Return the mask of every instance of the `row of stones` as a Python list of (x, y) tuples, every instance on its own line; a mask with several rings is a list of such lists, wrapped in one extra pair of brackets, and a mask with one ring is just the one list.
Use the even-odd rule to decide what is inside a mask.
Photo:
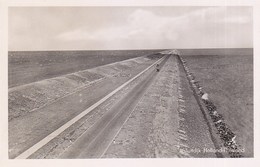
[(223, 117), (222, 115), (218, 113), (217, 108), (214, 104), (209, 98), (209, 95), (205, 91), (198, 81), (195, 80), (195, 78), (194, 74), (190, 72), (190, 70), (187, 65), (187, 63), (180, 55), (179, 57), (182, 63), (188, 79), (196, 93), (198, 97), (200, 97), (202, 102), (203, 102), (217, 130), (220, 137), (223, 142), (224, 147), (226, 147), (230, 156), (230, 157), (234, 158), (235, 157), (242, 157), (242, 154), (239, 147), (240, 147), (235, 140), (236, 136), (228, 126), (225, 122)]

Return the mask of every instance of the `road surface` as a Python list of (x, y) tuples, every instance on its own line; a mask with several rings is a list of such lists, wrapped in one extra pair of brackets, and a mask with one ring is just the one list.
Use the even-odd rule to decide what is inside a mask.
[[(26, 115), (13, 119), (9, 123), (9, 158), (61, 158), (66, 159), (83, 158), (118, 158), (175, 157), (216, 157), (215, 153), (192, 152), (192, 150), (207, 148), (214, 148), (214, 144), (211, 140), (207, 125), (189, 87), (183, 72), (178, 65), (178, 61), (175, 55), (171, 54), (165, 54), (162, 59), (157, 59), (146, 62), (139, 66), (124, 72), (125, 75), (120, 75), (106, 78), (99, 82), (54, 102)], [(156, 64), (160, 63), (160, 71), (156, 73)], [(185, 96), (187, 101), (182, 97)]]
[[(134, 87), (108, 111), (89, 129), (70, 147), (62, 154), (61, 158), (67, 158), (65, 159), (72, 158), (98, 158), (102, 156), (111, 142), (131, 113), (134, 108), (155, 78), (159, 74), (154, 69), (151, 73)], [(162, 67), (165, 62), (170, 57), (167, 57), (161, 64)]]
[[(70, 95), (58, 100), (53, 103), (24, 116), (19, 117), (10, 121), (8, 127), (9, 125), (9, 157), (14, 158), (33, 146), (38, 142), (44, 138), (82, 112), (94, 104), (108, 94), (144, 70), (158, 59), (156, 59), (143, 64), (130, 70), (123, 72), (130, 75), (120, 75), (113, 77), (107, 78), (80, 91)], [(87, 115), (84, 119), (86, 119), (96, 114), (95, 112), (94, 112)], [(100, 114), (98, 111), (96, 115)]]

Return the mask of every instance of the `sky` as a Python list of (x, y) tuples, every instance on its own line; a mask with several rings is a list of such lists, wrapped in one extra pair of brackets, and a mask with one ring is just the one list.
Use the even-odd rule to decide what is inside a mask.
[(9, 51), (28, 50), (102, 50), (125, 49), (167, 49), (190, 48), (244, 48), (253, 47), (253, 11), (252, 7), (185, 7), (170, 6), (172, 7), (9, 7), (8, 14), (8, 47)]

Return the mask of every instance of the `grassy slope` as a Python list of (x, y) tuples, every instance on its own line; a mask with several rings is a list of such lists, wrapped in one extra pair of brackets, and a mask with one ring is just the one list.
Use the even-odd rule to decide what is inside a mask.
[(29, 51), (13, 52), (9, 52), (8, 61), (8, 66), (9, 70), (8, 72), (9, 84), (9, 88), (12, 87), (29, 83), (58, 76), (82, 70), (88, 69), (107, 64), (128, 59), (145, 55), (158, 52), (160, 50), (119, 50), (115, 51), (114, 50), (110, 51)]
[(223, 114), (226, 122), (237, 135), (237, 140), (241, 145), (245, 147), (245, 156), (249, 157), (253, 156), (253, 90), (253, 54), (252, 49), (222, 49), (218, 50), (195, 50), (193, 53), (192, 50), (183, 50), (182, 53), (188, 64), (198, 81), (201, 81), (202, 85), (209, 94), (210, 97), (217, 107), (219, 113)]
[(147, 66), (159, 58), (155, 55), (150, 55), (145, 57), (140, 57), (124, 61), (106, 65), (78, 72), (70, 74), (63, 75), (55, 78), (43, 80), (29, 84), (9, 89), (8, 100), (9, 116), (9, 120), (26, 114), (53, 102), (67, 95), (84, 88), (91, 83), (95, 82), (103, 78), (112, 76), (116, 77), (125, 75), (129, 77), (125, 72), (133, 69), (143, 65)]

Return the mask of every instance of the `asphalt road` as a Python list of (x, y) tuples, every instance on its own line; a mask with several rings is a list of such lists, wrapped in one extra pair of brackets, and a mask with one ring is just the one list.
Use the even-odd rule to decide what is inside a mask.
[[(158, 73), (154, 69), (149, 75), (140, 82), (133, 88), (122, 98), (108, 111), (89, 129), (70, 147), (62, 154), (60, 158), (70, 159), (79, 158), (99, 158), (103, 155), (110, 144), (113, 140), (115, 136), (120, 130), (124, 123), (128, 118), (131, 113), (148, 88), (156, 77)], [(168, 57), (159, 65), (163, 66), (166, 61), (167, 61)]]
[(14, 158), (26, 150), (31, 147), (58, 128), (83, 111), (87, 108), (95, 103), (103, 97), (142, 71), (150, 65), (156, 61), (152, 61), (147, 64), (144, 64), (135, 68), (127, 72), (130, 77), (119, 76), (115, 78), (108, 78), (98, 83), (84, 89), (71, 95), (57, 101), (51, 104), (31, 113), (27, 115), (13, 120), (9, 122), (9, 158)]
[[(153, 90), (160, 91), (161, 94), (168, 93), (156, 88), (160, 87), (165, 88), (166, 80), (162, 80), (163, 76), (161, 76), (163, 70), (156, 72), (156, 68), (152, 66), (152, 70), (148, 70), (145, 74), (132, 82), (135, 84), (129, 84), (122, 92), (118, 92), (119, 96), (111, 104), (112, 98), (107, 100), (109, 107), (105, 109), (101, 107), (92, 111), (81, 119), (88, 125), (73, 141), (68, 141), (72, 143), (65, 147), (59, 143), (52, 147), (46, 146), (50, 143), (56, 143), (53, 140), (44, 146), (50, 150), (59, 146), (64, 148), (58, 149), (58, 153), (52, 158), (71, 159), (100, 158), (105, 157), (110, 148), (116, 141), (116, 137), (123, 128), (136, 108), (138, 103), (153, 86), (152, 84), (159, 80), (163, 83)], [(128, 77), (119, 76), (105, 79), (93, 85), (42, 108), (25, 116), (20, 117), (9, 122), (9, 158), (15, 158), (29, 148), (30, 148), (75, 117), (107, 95), (131, 79), (157, 60), (144, 64), (128, 71)], [(214, 148), (209, 133), (208, 128), (189, 87), (183, 71), (180, 70), (180, 77), (173, 81), (177, 88), (178, 83), (183, 90), (182, 94), (186, 99), (187, 103), (183, 104), (186, 108), (187, 112), (183, 113), (180, 112), (179, 116), (174, 115), (169, 122), (175, 121), (175, 125), (169, 124), (176, 129), (181, 130), (187, 134), (184, 141), (175, 143), (172, 147), (183, 145), (189, 150), (198, 149), (203, 150), (203, 148)], [(154, 129), (158, 129), (162, 124), (167, 127), (161, 127), (166, 133), (162, 135), (167, 138), (172, 134), (176, 137), (179, 135), (176, 131), (166, 131), (170, 126), (165, 124), (160, 120), (167, 120), (163, 116), (167, 117), (173, 113), (172, 108), (167, 113), (163, 109), (160, 113), (157, 107), (152, 114), (156, 117), (149, 117), (150, 121), (154, 122)], [(50, 158), (50, 151), (45, 151), (42, 147), (43, 152), (39, 151), (28, 158)], [(138, 126), (134, 129), (144, 130), (144, 134), (136, 133), (137, 135), (141, 135), (146, 141), (147, 137), (143, 135), (150, 133), (151, 125), (141, 120), (140, 123), (149, 127), (146, 129)], [(173, 67), (169, 63), (172, 59), (168, 56), (160, 63), (160, 68), (165, 67), (173, 73)], [(156, 148), (162, 139), (160, 135), (163, 130), (159, 130), (152, 138), (153, 143), (152, 148)], [(192, 150), (188, 157), (215, 157), (215, 153), (192, 153)], [(174, 105), (177, 109), (179, 104), (175, 98)], [(148, 142), (144, 142), (142, 146), (137, 148), (142, 149)], [(177, 155), (180, 150), (176, 150), (172, 151)], [(151, 99), (147, 105), (153, 106)], [(158, 156), (164, 148), (159, 148)], [(173, 96), (180, 96), (180, 94), (175, 92)], [(169, 73), (163, 77), (169, 79)], [(102, 110), (102, 114), (100, 114), (97, 110)], [(178, 69), (175, 75), (179, 75)], [(62, 135), (56, 138), (64, 138)], [(161, 104), (167, 106), (165, 102)], [(152, 110), (147, 110), (151, 114)], [(147, 119), (147, 114), (143, 117)], [(157, 136), (158, 140), (154, 140)], [(136, 144), (140, 146), (140, 142)], [(79, 120), (76, 124), (82, 120)]]

